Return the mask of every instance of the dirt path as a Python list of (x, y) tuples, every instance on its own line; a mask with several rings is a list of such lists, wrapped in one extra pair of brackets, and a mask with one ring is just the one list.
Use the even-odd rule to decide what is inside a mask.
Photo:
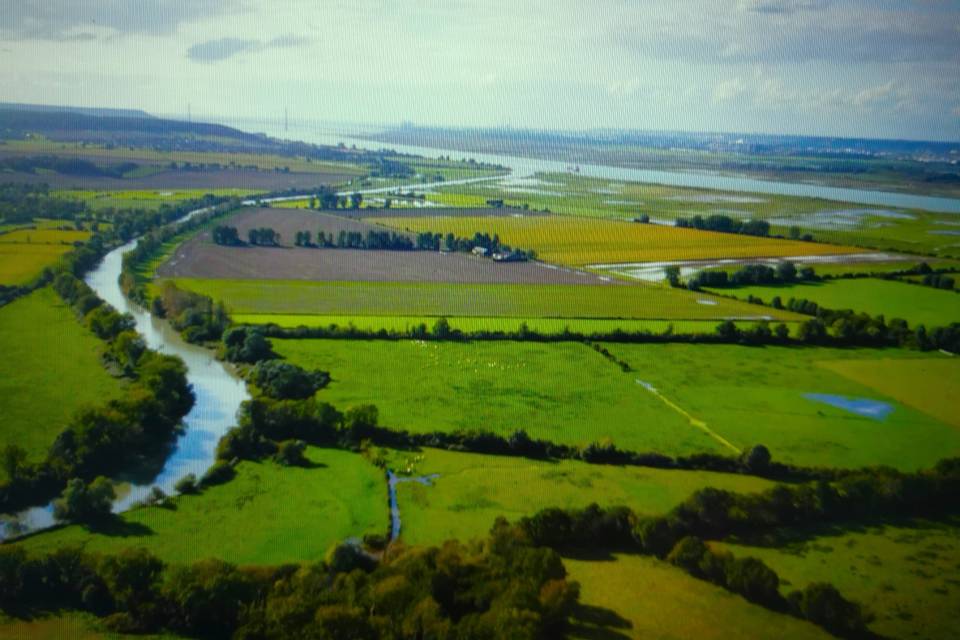
[(738, 454), (741, 453), (741, 450), (712, 429), (709, 428), (705, 422), (694, 417), (681, 407), (663, 395), (654, 387), (649, 383), (639, 379), (634, 380), (642, 386), (672, 409), (687, 419), (691, 425), (699, 429), (715, 440), (723, 446)]

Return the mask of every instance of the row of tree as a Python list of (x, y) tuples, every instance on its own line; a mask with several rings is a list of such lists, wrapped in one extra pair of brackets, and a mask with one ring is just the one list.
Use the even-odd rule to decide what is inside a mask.
[(451, 638), (513, 638), (524, 640), (561, 637), (579, 599), (578, 584), (568, 581), (561, 558), (554, 550), (532, 547), (505, 527), (485, 540), (467, 544), (451, 541), (438, 548), (408, 548), (395, 544), (378, 560), (356, 545), (347, 543), (334, 546), (323, 561), (312, 564), (240, 568), (217, 559), (170, 567), (144, 549), (127, 549), (115, 555), (93, 555), (76, 548), (64, 548), (46, 555), (27, 555), (20, 546), (0, 546), (0, 609), (25, 615), (54, 609), (83, 610), (101, 617), (110, 630), (123, 633), (169, 633), (200, 638), (381, 638), (386, 639)]
[(769, 236), (770, 230), (770, 223), (760, 219), (742, 220), (719, 214), (714, 214), (706, 217), (696, 215), (689, 218), (679, 217), (675, 218), (675, 226), (681, 228), (691, 228), (726, 233), (731, 233), (758, 236)]
[(330, 210), (339, 208), (344, 209), (359, 209), (363, 201), (363, 195), (359, 193), (352, 193), (349, 197), (338, 195), (334, 190), (327, 187), (321, 187), (315, 194), (310, 197), (308, 203), (309, 209)]
[[(804, 282), (817, 280), (814, 268), (805, 265), (799, 269), (791, 261), (781, 261), (775, 267), (759, 264), (751, 264), (742, 266), (731, 274), (723, 270), (705, 270), (697, 272), (686, 281), (686, 288), (697, 292), (703, 288), (721, 288), (760, 285), (783, 285), (792, 284), (799, 281)], [(667, 274), (668, 280), (672, 286), (680, 286), (679, 268), (673, 267)]]

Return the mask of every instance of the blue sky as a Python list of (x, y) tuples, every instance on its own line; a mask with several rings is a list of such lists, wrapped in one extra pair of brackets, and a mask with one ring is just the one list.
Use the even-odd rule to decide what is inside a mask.
[(0, 100), (141, 108), (156, 113), (184, 113), (189, 102), (194, 113), (238, 117), (280, 117), (288, 105), (292, 118), (355, 122), (586, 129), (596, 127), (761, 132), (960, 140), (960, 2), (945, 0), (669, 0), (596, 1), (530, 0), (443, 1), (329, 0), (322, 2), (189, 0), (0, 0)]

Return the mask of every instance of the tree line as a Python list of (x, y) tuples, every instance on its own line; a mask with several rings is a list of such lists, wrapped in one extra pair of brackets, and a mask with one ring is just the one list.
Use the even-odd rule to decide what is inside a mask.
[(127, 549), (113, 555), (97, 555), (68, 547), (43, 555), (28, 555), (20, 546), (0, 545), (0, 610), (18, 616), (59, 609), (85, 611), (100, 617), (107, 628), (118, 633), (170, 633), (200, 638), (368, 638), (372, 639), (467, 638), (512, 638), (530, 640), (562, 637), (579, 599), (578, 583), (568, 581), (561, 557), (554, 550), (533, 547), (508, 528), (500, 528), (484, 540), (470, 543), (448, 541), (441, 547), (417, 548), (394, 545), (378, 558), (356, 544), (344, 543), (333, 546), (321, 562), (260, 567), (239, 567), (213, 558), (182, 565), (168, 565), (144, 549)]
[[(704, 288), (721, 288), (760, 285), (787, 285), (799, 282), (809, 282), (817, 279), (814, 269), (808, 266), (804, 266), (798, 269), (795, 264), (789, 261), (779, 261), (775, 267), (759, 264), (750, 264), (742, 266), (731, 274), (724, 270), (702, 270), (690, 277), (685, 284), (686, 288), (697, 292)], [(683, 286), (680, 280), (680, 271), (678, 266), (670, 266), (665, 270), (668, 281), (673, 288)]]
[(678, 216), (675, 220), (675, 226), (679, 228), (690, 228), (725, 233), (731, 233), (765, 237), (770, 235), (770, 223), (760, 219), (742, 220), (719, 214), (715, 214), (705, 217), (699, 214), (688, 218)]

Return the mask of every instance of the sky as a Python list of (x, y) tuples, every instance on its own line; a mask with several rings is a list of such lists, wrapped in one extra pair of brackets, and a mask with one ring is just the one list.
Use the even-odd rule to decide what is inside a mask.
[(782, 133), (839, 136), (960, 140), (960, 0), (326, 0), (322, 2), (222, 0), (0, 0), (0, 101), (141, 109), (156, 114), (186, 114), (188, 106), (196, 118), (282, 118), (288, 108), (291, 120), (578, 130), (595, 128)]

